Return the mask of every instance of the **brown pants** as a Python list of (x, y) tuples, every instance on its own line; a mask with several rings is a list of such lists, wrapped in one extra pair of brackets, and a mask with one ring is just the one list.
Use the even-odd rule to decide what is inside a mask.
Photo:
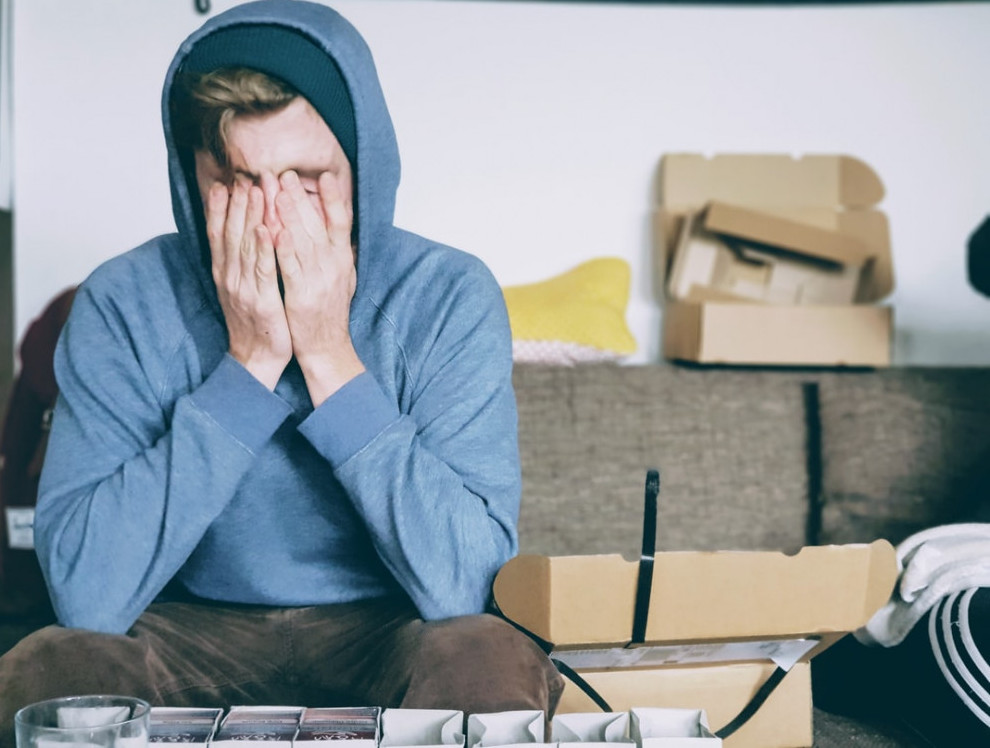
[(308, 706), (367, 706), (458, 709), (478, 713), (520, 709), (544, 709), (550, 717), (563, 688), (563, 681), (545, 654), (530, 639), (496, 616), (478, 615), (433, 622), (422, 622), (408, 603), (389, 599), (298, 609), (168, 603), (153, 604), (126, 635), (110, 635), (50, 626), (31, 634), (0, 659), (0, 748), (13, 746), (13, 716), (20, 707), (48, 698), (91, 693), (114, 693), (141, 697), (153, 705), (184, 706), (221, 706), (257, 704)]

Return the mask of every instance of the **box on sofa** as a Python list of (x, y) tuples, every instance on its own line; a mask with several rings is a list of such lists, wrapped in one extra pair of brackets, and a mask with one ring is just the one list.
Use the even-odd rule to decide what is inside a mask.
[[(720, 718), (734, 705), (741, 712), (764, 684), (751, 674), (764, 672), (769, 661), (774, 678), (791, 678), (784, 675), (866, 621), (887, 601), (898, 575), (893, 546), (882, 540), (869, 545), (806, 547), (793, 556), (772, 552), (674, 552), (657, 554), (653, 559), (648, 608), (638, 594), (642, 565), (615, 555), (552, 557), (533, 555), (517, 556), (502, 567), (494, 583), (493, 595), (501, 614), (552, 647), (554, 657), (593, 685), (612, 710), (639, 707), (703, 707), (713, 719)], [(811, 703), (807, 668), (798, 670), (789, 687), (807, 686), (804, 706), (776, 716), (775, 722), (750, 722), (726, 738), (726, 746), (764, 748), (811, 745)], [(564, 690), (560, 711), (585, 711), (588, 703), (570, 682)], [(685, 704), (676, 686), (686, 679), (705, 683), (704, 693), (690, 692), (701, 702)], [(610, 673), (606, 679), (596, 677), (601, 670)], [(637, 609), (646, 617), (636, 622)], [(730, 679), (730, 670), (743, 677)]]
[[(886, 216), (874, 207), (885, 192), (877, 173), (859, 159), (838, 155), (719, 154), (709, 158), (700, 154), (676, 153), (662, 157), (659, 174), (660, 203), (656, 212), (659, 269), (666, 288), (663, 319), (663, 353), (667, 359), (706, 363), (825, 366), (889, 366), (893, 308), (875, 305), (893, 290), (893, 273)], [(798, 250), (828, 262), (792, 262), (797, 255), (786, 250)], [(711, 213), (722, 203), (724, 221), (713, 221)], [(836, 289), (845, 288), (854, 304), (837, 297)], [(711, 230), (698, 232), (698, 226), (707, 221)]]

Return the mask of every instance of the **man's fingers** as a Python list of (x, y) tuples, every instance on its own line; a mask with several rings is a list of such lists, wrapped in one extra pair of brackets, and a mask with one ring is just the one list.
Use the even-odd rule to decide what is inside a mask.
[(350, 246), (353, 217), (353, 210), (351, 202), (345, 200), (336, 176), (327, 171), (319, 176), (318, 185), (321, 200), (327, 220), (327, 230), (333, 243), (339, 246)]
[(207, 207), (206, 214), (206, 231), (214, 269), (219, 270), (224, 267), (226, 256), (224, 238), (224, 234), (229, 193), (226, 186), (219, 182), (214, 182), (210, 187), (206, 203)]
[(237, 181), (232, 188), (227, 208), (226, 222), (224, 228), (224, 241), (228, 250), (227, 262), (228, 266), (238, 261), (237, 252), (241, 245), (244, 233), (248, 202), (248, 188), (243, 182)]
[(274, 251), (283, 280), (288, 290), (293, 284), (298, 282), (302, 276), (302, 269), (297, 249), (297, 245), (292, 230), (287, 227), (281, 230), (275, 239), (274, 246)]
[(254, 227), (254, 236), (256, 249), (255, 276), (255, 282), (260, 292), (265, 292), (277, 287), (277, 265), (273, 240), (269, 231), (265, 225), (259, 224)]
[[(290, 170), (283, 173), (279, 178), (282, 189), (282, 195), (288, 195), (291, 199), (291, 209), (286, 199), (276, 200), (284, 222), (287, 226), (291, 215), (299, 223), (308, 235), (314, 239), (320, 239), (327, 232), (322, 218), (318, 213), (311, 200), (309, 193), (307, 193), (295, 171)], [(283, 214), (282, 207), (284, 203), (288, 214)]]
[[(262, 190), (256, 186), (251, 186), (248, 191), (248, 199), (245, 220), (245, 231), (253, 231), (254, 227), (264, 223), (265, 200)], [(250, 243), (244, 242), (245, 246)]]

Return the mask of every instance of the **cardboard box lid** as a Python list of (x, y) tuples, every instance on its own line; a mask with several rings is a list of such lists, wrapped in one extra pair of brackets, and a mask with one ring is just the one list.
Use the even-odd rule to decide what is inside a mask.
[(722, 235), (728, 235), (792, 252), (806, 257), (840, 265), (863, 266), (877, 252), (855, 236), (778, 216), (764, 211), (712, 200), (704, 211), (702, 224), (707, 231)]
[(863, 161), (847, 155), (806, 155), (798, 158), (784, 154), (718, 154), (710, 157), (695, 153), (670, 153), (661, 157), (658, 179), (659, 204), (656, 218), (662, 274), (673, 255), (681, 219), (688, 213), (699, 211), (712, 200), (755, 209), (789, 220), (848, 235), (869, 247), (874, 258), (865, 268), (857, 297), (858, 303), (873, 303), (889, 295), (895, 285), (887, 218), (883, 212), (872, 208), (884, 197), (884, 187), (878, 175)]
[(663, 155), (660, 176), (660, 201), (670, 209), (680, 211), (696, 209), (713, 200), (754, 207), (802, 207), (821, 206), (839, 208), (865, 208), (878, 204), (886, 192), (879, 176), (863, 161), (847, 155), (806, 155), (797, 158), (784, 154), (723, 154), (707, 157), (702, 154), (677, 153)]
[[(721, 641), (754, 638), (791, 637), (851, 631), (861, 626), (888, 600), (898, 575), (895, 551), (887, 541), (879, 540), (869, 545), (806, 547), (791, 557), (779, 552), (664, 552), (655, 556), (646, 643)], [(520, 555), (507, 562), (498, 573), (493, 588), (495, 601), (503, 615), (555, 646), (623, 644), (631, 639), (639, 563), (614, 555), (550, 557), (538, 555)]]

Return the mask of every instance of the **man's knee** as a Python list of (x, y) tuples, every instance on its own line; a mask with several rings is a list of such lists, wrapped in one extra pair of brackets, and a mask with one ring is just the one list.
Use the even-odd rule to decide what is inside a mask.
[(60, 696), (76, 695), (93, 692), (93, 673), (100, 668), (94, 653), (99, 650), (94, 646), (94, 640), (107, 636), (76, 629), (69, 629), (56, 626), (47, 626), (27, 636), (0, 658), (0, 748), (5, 748), (13, 741), (13, 719), (16, 711), (30, 703)]
[(541, 709), (551, 715), (556, 706), (563, 688), (563, 679), (543, 651), (529, 638), (501, 619), (487, 614), (430, 622), (423, 626), (409, 689), (402, 706), (425, 708), (458, 708), (470, 714), (518, 709)]
[(97, 633), (80, 629), (65, 628), (53, 625), (41, 629), (26, 637), (0, 659), (0, 716), (6, 718), (9, 711), (39, 700), (60, 696), (84, 694), (112, 687), (128, 662), (141, 661), (140, 644), (129, 637)]
[(26, 676), (32, 673), (58, 672), (60, 677), (68, 676), (68, 671), (73, 670), (72, 663), (87, 656), (92, 638), (99, 635), (84, 630), (65, 628), (55, 625), (50, 625), (38, 630), (24, 638), (0, 659), (0, 675), (3, 679), (4, 686), (13, 685), (6, 681), (15, 676)]

